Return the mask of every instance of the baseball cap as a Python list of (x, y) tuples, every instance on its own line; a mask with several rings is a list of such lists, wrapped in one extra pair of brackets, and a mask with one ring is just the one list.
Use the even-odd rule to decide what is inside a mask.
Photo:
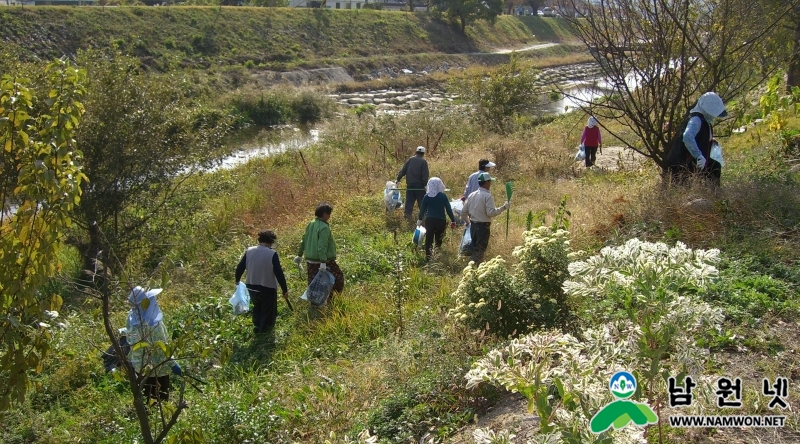
[(487, 159), (481, 159), (479, 162), (479, 169), (486, 168), (492, 168), (496, 166), (495, 164)]
[(478, 181), (479, 183), (496, 180), (496, 179), (492, 177), (487, 173), (483, 172), (478, 175)]
[(418, 146), (416, 150), (417, 153), (425, 153), (426, 151), (425, 147), (423, 146)]

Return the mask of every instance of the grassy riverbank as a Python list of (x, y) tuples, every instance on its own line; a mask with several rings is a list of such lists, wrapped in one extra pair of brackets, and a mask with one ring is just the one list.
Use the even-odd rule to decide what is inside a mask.
[[(497, 255), (514, 264), (513, 248), (519, 245), (529, 212), (545, 212), (548, 225), (565, 194), (573, 249), (594, 252), (604, 245), (617, 245), (632, 237), (654, 241), (685, 242), (692, 248), (720, 248), (725, 258), (722, 281), (712, 294), (727, 316), (724, 331), (703, 339), (711, 349), (704, 372), (745, 378), (748, 399), (753, 399), (754, 379), (766, 374), (788, 376), (794, 385), (800, 364), (794, 351), (800, 279), (798, 239), (791, 228), (800, 225), (797, 177), (787, 172), (783, 148), (777, 135), (760, 128), (724, 139), (727, 163), (722, 189), (711, 195), (701, 188), (663, 191), (654, 166), (628, 170), (582, 171), (570, 159), (584, 116), (566, 115), (549, 124), (502, 137), (486, 133), (457, 112), (422, 112), (394, 118), (344, 115), (327, 124), (320, 144), (301, 153), (289, 152), (250, 162), (245, 166), (200, 177), (188, 183), (194, 199), (183, 202), (193, 216), (180, 236), (160, 240), (170, 247), (164, 261), (180, 263), (159, 299), (169, 330), (215, 337), (214, 353), (182, 361), (185, 370), (210, 382), (203, 393), (188, 390), (189, 408), (178, 423), (179, 431), (200, 430), (206, 442), (343, 442), (367, 428), (384, 442), (444, 441), (500, 395), (496, 389), (465, 390), (463, 377), (472, 362), (504, 339), (471, 333), (447, 316), (466, 260), (455, 255), (459, 233), (449, 233), (440, 256), (427, 266), (410, 242), (412, 228), (396, 214), (385, 214), (381, 199), (384, 182), (395, 174), (408, 153), (402, 149), (442, 137), (428, 155), (432, 174), (440, 176), (456, 196), (477, 158), (490, 157), (499, 165), (495, 173), (502, 181), (514, 180), (515, 190), (508, 234), (502, 222), (494, 225), (489, 257)], [(67, 295), (61, 315), (68, 325), (55, 336), (54, 351), (37, 383), (39, 389), (24, 405), (2, 416), (0, 438), (4, 442), (133, 442), (138, 435), (125, 385), (103, 372), (98, 352), (107, 344), (95, 318), (96, 302)], [(281, 302), (275, 338), (253, 338), (247, 317), (234, 318), (226, 301), (233, 288), (233, 267), (261, 228), (275, 229), (279, 237), (277, 247), (289, 274), (293, 313)], [(332, 230), (339, 246), (339, 261), (346, 275), (346, 289), (332, 306), (319, 311), (297, 300), (305, 282), (289, 263), (315, 204), (323, 199), (333, 203)], [(667, 431), (667, 442), (726, 442), (737, 431)], [(774, 431), (777, 441), (756, 429), (744, 432), (754, 441), (786, 442), (798, 432), (797, 414), (787, 411), (788, 427)], [(685, 203), (702, 195), (714, 201), (712, 209), (689, 208)], [(122, 325), (126, 309), (122, 294), (114, 303), (115, 325)], [(763, 414), (763, 404), (748, 403), (740, 414)], [(67, 254), (71, 272), (77, 274), (80, 260)], [(141, 262), (136, 275), (147, 276), (151, 271)]]
[(573, 38), (564, 20), (534, 17), (500, 16), (494, 24), (478, 20), (463, 34), (455, 27), (433, 19), (429, 14), (366, 10), (329, 10), (288, 8), (212, 7), (150, 7), (76, 8), (38, 6), (26, 9), (3, 8), (0, 23), (0, 41), (18, 47), (24, 56), (48, 59), (75, 54), (79, 49), (115, 47), (140, 58), (145, 66), (159, 71), (244, 65), (251, 69), (287, 70), (325, 66), (347, 66), (354, 57), (364, 63), (391, 62), (386, 57), (486, 52), (496, 48), (516, 47), (542, 42), (571, 42)]
[[(253, 84), (225, 96), (218, 84), (235, 72), (248, 79), (253, 71), (339, 64), (361, 72), (399, 60), (425, 65), (440, 57), (507, 57), (444, 54), (456, 47), (460, 52), (567, 39), (559, 28), (534, 33), (539, 24), (561, 25), (559, 20), (503, 17), (494, 26), (481, 23), (460, 40), (423, 15), (367, 11), (324, 11), (229, 8), (38, 8), (34, 11), (2, 10), (5, 40), (19, 43), (26, 53), (49, 57), (87, 46), (119, 45), (166, 78), (183, 69), (172, 81), (188, 85), (187, 96), (212, 97), (244, 114), (292, 119), (325, 118), (320, 143), (302, 150), (284, 152), (232, 169), (189, 177), (162, 216), (148, 221), (136, 245), (128, 245), (125, 269), (111, 279), (166, 288), (158, 300), (173, 341), (185, 345), (176, 353), (185, 373), (208, 382), (201, 391), (187, 386), (188, 406), (170, 436), (176, 442), (191, 435), (209, 443), (347, 443), (366, 430), (384, 443), (445, 443), (506, 394), (488, 383), (467, 390), (464, 376), (476, 360), (509, 341), (491, 329), (472, 331), (452, 315), (467, 260), (456, 253), (461, 231), (449, 232), (441, 251), (428, 265), (411, 241), (412, 225), (383, 209), (382, 190), (417, 145), (427, 145), (431, 174), (441, 177), (456, 198), (480, 157), (496, 162), (494, 196), (501, 203), (503, 181), (515, 182), (507, 230), (504, 214), (495, 222), (487, 258), (499, 256), (507, 266), (506, 277), (526, 268), (513, 250), (523, 244), (523, 232), (541, 223), (569, 229), (570, 247), (581, 259), (633, 239), (721, 251), (720, 276), (709, 288), (689, 288), (684, 294), (722, 310), (722, 329), (704, 331), (691, 339), (704, 350), (698, 376), (709, 382), (721, 376), (742, 378), (745, 404), (735, 414), (786, 414), (787, 426), (776, 429), (663, 429), (664, 443), (796, 442), (800, 436), (797, 410), (772, 411), (759, 391), (762, 378), (788, 377), (790, 406), (796, 404), (800, 364), (797, 352), (800, 279), (800, 184), (791, 167), (799, 153), (782, 135), (756, 125), (744, 134), (728, 134), (722, 124), (717, 135), (726, 150), (722, 188), (714, 190), (698, 187), (664, 189), (655, 166), (600, 154), (604, 168), (585, 170), (571, 160), (586, 117), (573, 112), (538, 126), (519, 119), (512, 134), (496, 135), (479, 125), (465, 106), (395, 115), (345, 112), (311, 89), (262, 91)], [(64, 304), (53, 328), (52, 350), (27, 400), (0, 415), (0, 443), (142, 442), (128, 389), (118, 376), (104, 373), (100, 354), (107, 346), (98, 301), (81, 295), (68, 281), (82, 277), (83, 260), (74, 248), (63, 251), (64, 273), (42, 290), (63, 295)], [(281, 301), (274, 337), (254, 337), (248, 316), (234, 317), (227, 300), (233, 290), (234, 267), (258, 231), (267, 228), (278, 232), (277, 249), (288, 275), (293, 312)], [(298, 299), (306, 280), (290, 262), (315, 205), (324, 199), (334, 204), (331, 225), (347, 285), (332, 305), (316, 310)], [(608, 327), (587, 313), (607, 302), (602, 298), (558, 296), (575, 321), (563, 327), (581, 338), (589, 329)], [(119, 290), (111, 303), (113, 327), (125, 325), (127, 291)], [(697, 397), (704, 413), (726, 415), (731, 411), (717, 408), (714, 397)], [(666, 372), (681, 373), (671, 353), (657, 352)], [(540, 63), (565, 56), (565, 46), (546, 50)], [(657, 381), (654, 401), (666, 399), (665, 383)], [(490, 298), (515, 286), (482, 288)], [(502, 300), (486, 309), (489, 315), (508, 305)], [(800, 120), (792, 116), (784, 128), (800, 129)], [(655, 426), (645, 433), (651, 443), (659, 440)], [(139, 205), (119, 216), (138, 218)], [(556, 410), (568, 404), (550, 397)], [(346, 38), (350, 29), (366, 39)], [(76, 229), (69, 240), (87, 235)], [(624, 133), (616, 122), (603, 124)], [(210, 104), (216, 114), (229, 110)], [(376, 29), (394, 37), (385, 41)], [(154, 407), (150, 419), (160, 422)]]

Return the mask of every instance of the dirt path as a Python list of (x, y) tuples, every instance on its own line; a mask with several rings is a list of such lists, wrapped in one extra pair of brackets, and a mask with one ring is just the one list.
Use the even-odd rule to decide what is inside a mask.
[[(493, 54), (508, 54), (514, 52), (523, 52), (527, 51), (538, 50), (552, 47), (560, 45), (557, 43), (542, 43), (526, 47), (515, 49), (501, 49), (490, 52)], [(477, 53), (480, 54), (486, 54), (484, 53)]]
[(508, 430), (516, 435), (514, 442), (525, 442), (533, 437), (538, 430), (539, 419), (536, 415), (527, 413), (527, 402), (523, 395), (516, 393), (509, 393), (485, 414), (477, 418), (477, 422), (464, 427), (446, 441), (446, 444), (474, 444), (473, 433), (475, 429), (488, 427), (495, 431)]
[(612, 171), (623, 170), (628, 170), (635, 169), (642, 165), (648, 159), (629, 148), (619, 146), (602, 147), (602, 153), (598, 152), (595, 167), (602, 170)]
[[(621, 146), (609, 146), (602, 148), (602, 152), (597, 153), (595, 165), (592, 168), (596, 170), (603, 171), (631, 170), (641, 167), (648, 159), (631, 149)], [(584, 169), (584, 161), (575, 161), (579, 168)]]

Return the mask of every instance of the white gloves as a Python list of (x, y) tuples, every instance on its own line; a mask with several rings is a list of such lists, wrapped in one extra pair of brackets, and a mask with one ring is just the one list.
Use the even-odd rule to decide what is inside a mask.
[(320, 263), (320, 267), (319, 270), (327, 270), (327, 265), (324, 263)]
[(706, 163), (707, 161), (705, 157), (702, 156), (697, 159), (697, 165), (698, 169), (702, 170), (705, 169)]
[(302, 261), (302, 258), (300, 256), (296, 256), (293, 258), (293, 262), (298, 265), (300, 265)]

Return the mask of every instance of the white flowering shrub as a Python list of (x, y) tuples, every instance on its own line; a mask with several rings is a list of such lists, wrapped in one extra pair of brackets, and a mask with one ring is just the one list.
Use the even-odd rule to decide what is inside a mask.
[(566, 295), (562, 287), (569, 275), (568, 270), (571, 252), (568, 231), (545, 226), (541, 226), (530, 230), (523, 233), (523, 244), (514, 248), (513, 255), (519, 259), (515, 272), (516, 283), (522, 294), (533, 301), (535, 310), (532, 323), (538, 326), (546, 328), (562, 325), (572, 311)]
[(505, 261), (500, 257), (496, 257), (476, 267), (472, 261), (464, 270), (462, 278), (457, 289), (453, 295), (457, 306), (448, 312), (448, 316), (463, 324), (472, 330), (481, 330), (485, 329), (494, 334), (505, 336), (528, 331), (532, 314), (533, 305), (532, 301), (520, 294), (514, 284), (514, 277), (507, 272)]
[[(673, 248), (663, 243), (653, 243), (632, 239), (621, 246), (603, 248), (599, 254), (582, 261), (569, 264), (570, 279), (564, 283), (564, 290), (573, 297), (586, 299), (584, 317), (601, 322), (625, 318), (641, 329), (638, 339), (641, 343), (639, 349), (640, 365), (649, 370), (667, 354), (671, 357), (670, 364), (677, 364), (681, 371), (697, 371), (702, 366), (706, 352), (696, 346), (696, 336), (712, 329), (718, 330), (723, 319), (722, 311), (701, 301), (697, 294), (703, 293), (719, 275), (715, 266), (719, 261), (719, 250), (692, 250), (679, 241)], [(657, 377), (648, 370), (644, 374), (648, 379)]]
[(505, 430), (498, 432), (496, 432), (488, 428), (478, 428), (473, 433), (473, 438), (476, 444), (512, 444), (516, 435)]
[(569, 231), (547, 227), (538, 227), (523, 233), (523, 245), (516, 247), (512, 254), (520, 260), (514, 267), (513, 275), (508, 272), (505, 261), (497, 257), (476, 267), (472, 263), (465, 268), (459, 287), (453, 295), (457, 305), (449, 312), (449, 316), (473, 330), (487, 329), (492, 333), (503, 336), (526, 333), (535, 328), (546, 328), (563, 325), (571, 311), (566, 294), (562, 288), (564, 281), (568, 276), (568, 267), (570, 254)]
[(539, 434), (532, 442), (540, 443), (561, 442), (645, 443), (641, 429), (629, 427), (619, 431), (609, 431), (599, 435), (592, 434), (589, 427), (591, 416), (604, 405), (614, 399), (608, 389), (608, 381), (615, 371), (627, 368), (635, 351), (636, 342), (630, 339), (631, 325), (625, 323), (622, 330), (610, 324), (597, 329), (585, 331), (585, 339), (581, 341), (571, 335), (555, 331), (542, 332), (528, 335), (513, 340), (505, 347), (491, 351), (484, 357), (477, 361), (466, 375), (467, 387), (473, 387), (481, 383), (489, 383), (523, 395), (527, 398), (529, 411), (536, 411), (540, 419)]
[[(673, 247), (660, 243), (649, 243), (633, 239), (621, 246), (604, 248), (598, 255), (567, 265), (570, 277), (562, 286), (566, 298), (581, 300), (584, 319), (597, 327), (584, 331), (582, 340), (557, 330), (528, 335), (511, 341), (506, 347), (494, 350), (478, 361), (466, 375), (468, 388), (486, 382), (526, 396), (529, 410), (536, 411), (540, 419), (540, 434), (532, 442), (540, 443), (559, 442), (580, 443), (585, 442), (646, 443), (641, 428), (630, 427), (597, 435), (591, 433), (589, 423), (592, 415), (613, 398), (607, 386), (611, 376), (619, 370), (632, 371), (638, 378), (642, 396), (656, 412), (664, 402), (666, 374), (700, 374), (707, 351), (697, 346), (697, 337), (712, 329), (719, 329), (722, 319), (722, 311), (702, 301), (700, 297), (717, 277), (718, 250), (692, 250), (680, 243)], [(523, 275), (528, 289), (537, 283), (552, 282), (534, 274), (542, 270), (553, 270), (535, 262), (542, 258), (560, 257), (558, 253), (545, 253), (550, 246), (560, 243), (566, 257), (570, 257), (567, 240), (557, 231), (537, 229), (526, 234), (526, 245), (514, 252), (522, 259), (517, 276)]]
[(678, 295), (696, 294), (705, 290), (712, 281), (719, 276), (715, 266), (719, 261), (719, 250), (692, 250), (679, 241), (673, 248), (661, 243), (644, 242), (637, 239), (631, 239), (621, 246), (603, 248), (600, 253), (585, 260), (571, 263), (568, 267), (570, 278), (563, 285), (564, 291), (573, 296), (595, 301), (596, 305), (590, 304), (592, 318), (607, 319), (627, 310), (645, 309), (654, 303), (669, 303)]

